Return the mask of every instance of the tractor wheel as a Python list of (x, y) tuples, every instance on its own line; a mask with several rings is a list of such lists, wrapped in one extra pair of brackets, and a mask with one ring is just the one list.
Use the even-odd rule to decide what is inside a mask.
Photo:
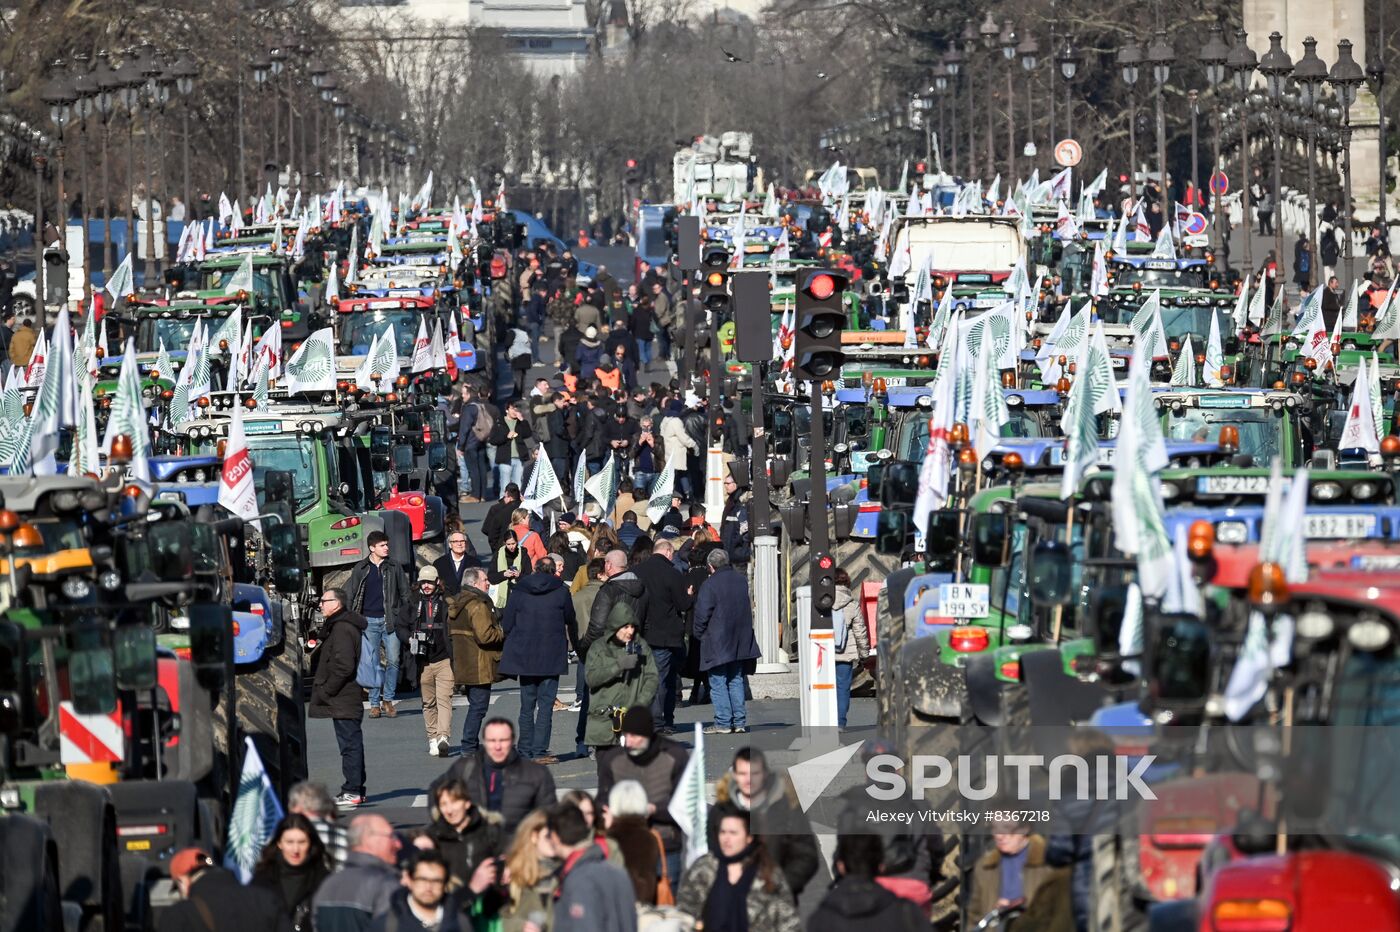
[(1141, 932), (1147, 928), (1146, 908), (1137, 902), (1133, 892), (1139, 848), (1137, 836), (1124, 833), (1120, 831), (1112, 834), (1098, 834), (1091, 836), (1093, 846), (1089, 925), (1091, 932)]
[(59, 885), (58, 849), (47, 824), (39, 818), (16, 814), (0, 818), (0, 932), (62, 932), (64, 925)]

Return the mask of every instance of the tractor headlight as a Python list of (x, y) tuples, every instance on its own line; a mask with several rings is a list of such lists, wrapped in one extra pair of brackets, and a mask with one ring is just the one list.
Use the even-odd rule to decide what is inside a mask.
[(1391, 632), (1389, 627), (1381, 621), (1372, 619), (1362, 619), (1352, 624), (1347, 631), (1347, 639), (1356, 649), (1370, 652), (1377, 651), (1385, 647), (1391, 641)]
[(1241, 544), (1246, 542), (1248, 537), (1248, 529), (1245, 522), (1237, 521), (1223, 521), (1216, 525), (1216, 540), (1221, 543), (1228, 544)]
[(122, 584), (122, 577), (120, 573), (113, 569), (108, 569), (103, 571), (98, 575), (97, 579), (99, 587), (103, 590), (109, 592), (117, 590)]
[(92, 593), (92, 586), (83, 578), (74, 576), (64, 579), (60, 587), (64, 596), (73, 601), (79, 601), (88, 598)]

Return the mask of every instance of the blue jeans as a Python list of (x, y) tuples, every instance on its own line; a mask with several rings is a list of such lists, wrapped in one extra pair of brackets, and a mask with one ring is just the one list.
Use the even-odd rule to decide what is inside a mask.
[(521, 460), (512, 458), (506, 463), (496, 463), (495, 467), (497, 478), (497, 488), (503, 492), (507, 484), (514, 483), (520, 486), (523, 476), (523, 464)]
[(520, 702), (518, 750), (522, 757), (530, 759), (548, 755), (552, 728), (553, 705), (558, 693), (559, 677), (522, 676), (520, 678)]
[(462, 754), (471, 753), (479, 749), (481, 727), (489, 711), (491, 689), (490, 685), (467, 686), (468, 708), (462, 734)]
[(342, 760), (343, 781), (341, 792), (361, 796), (366, 795), (366, 779), (362, 725), (360, 719), (335, 719), (332, 723)]
[(839, 662), (835, 664), (838, 724), (840, 728), (845, 728), (847, 724), (847, 717), (850, 704), (854, 662)]
[(470, 480), (471, 494), (486, 502), (490, 498), (486, 485), (487, 465), (485, 448), (479, 445), (472, 447), (468, 447), (463, 450), (463, 456), (466, 466), (466, 473)]
[(386, 665), (376, 685), (369, 692), (369, 701), (372, 708), (380, 704), (381, 700), (390, 703), (394, 702), (399, 670), (399, 663), (401, 643), (396, 632), (386, 629), (384, 617), (367, 617), (368, 627), (366, 633), (371, 651), (378, 652), (381, 640), (384, 644)]
[(677, 700), (680, 690), (680, 672), (685, 662), (686, 652), (684, 646), (677, 648), (652, 648), (658, 674), (658, 689), (652, 704), (652, 712), (654, 721), (658, 727), (674, 727), (674, 717)]
[(747, 726), (743, 671), (744, 661), (731, 661), (708, 670), (714, 714), (715, 726), (722, 728), (742, 728)]
[(637, 350), (638, 366), (639, 370), (649, 364), (653, 358), (652, 347), (652, 343), (650, 339), (636, 339)]

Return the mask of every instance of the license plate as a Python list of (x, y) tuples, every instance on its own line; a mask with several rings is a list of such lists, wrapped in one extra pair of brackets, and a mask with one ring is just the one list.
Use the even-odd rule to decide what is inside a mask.
[(1376, 515), (1357, 514), (1345, 515), (1321, 514), (1306, 514), (1305, 519), (1305, 536), (1310, 539), (1345, 539), (1373, 536), (1377, 525)]
[(1097, 461), (1099, 465), (1111, 465), (1115, 460), (1115, 453), (1116, 447), (1099, 447), (1097, 457)]
[(979, 584), (944, 583), (939, 585), (939, 614), (945, 617), (962, 618), (979, 618), (986, 617), (990, 614), (989, 597), (989, 585)]
[(977, 308), (987, 308), (999, 306), (1004, 300), (1004, 298), (998, 297), (979, 297), (974, 300), (973, 306)]
[(1067, 450), (1062, 446), (1051, 447), (1049, 462), (1052, 467), (1059, 467), (1064, 465)]
[(1371, 571), (1378, 570), (1393, 570), (1400, 569), (1400, 554), (1394, 555), (1357, 555), (1352, 558), (1351, 563), (1354, 569)]
[(1205, 476), (1198, 479), (1198, 492), (1205, 494), (1266, 494), (1269, 478), (1264, 476), (1244, 476), (1224, 475), (1222, 476)]
[(885, 382), (887, 387), (903, 387), (907, 385), (907, 377), (885, 377)]

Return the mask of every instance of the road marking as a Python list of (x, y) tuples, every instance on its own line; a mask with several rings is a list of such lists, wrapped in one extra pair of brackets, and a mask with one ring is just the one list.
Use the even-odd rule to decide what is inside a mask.
[[(596, 797), (598, 787), (594, 786), (587, 787), (556, 787), (556, 796), (558, 800), (562, 800), (566, 794), (575, 789), (583, 789), (591, 795)], [(428, 794), (419, 794), (414, 797), (410, 808), (428, 808)], [(713, 805), (716, 799), (715, 784), (711, 782), (706, 784), (706, 799), (708, 804)]]

